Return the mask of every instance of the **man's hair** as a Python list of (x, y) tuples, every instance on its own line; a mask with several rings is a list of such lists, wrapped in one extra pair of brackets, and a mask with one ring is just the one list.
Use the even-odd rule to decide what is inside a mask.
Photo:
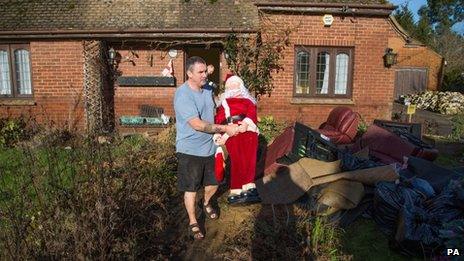
[(189, 57), (186, 61), (186, 71), (193, 71), (193, 68), (196, 63), (205, 64), (206, 66), (206, 62), (201, 57), (195, 56), (191, 56), (193, 57)]

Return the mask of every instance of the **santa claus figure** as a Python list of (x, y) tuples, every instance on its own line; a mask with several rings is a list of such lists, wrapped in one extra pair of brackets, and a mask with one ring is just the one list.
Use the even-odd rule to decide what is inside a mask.
[[(221, 103), (217, 109), (215, 120), (215, 124), (239, 124), (239, 134), (230, 137), (226, 134), (215, 134), (213, 138), (218, 146), (225, 144), (230, 160), (230, 194), (227, 201), (231, 204), (259, 202), (260, 200), (254, 181), (255, 179), (258, 138), (259, 131), (257, 127), (257, 115), (256, 100), (251, 96), (246, 88), (242, 79), (237, 76), (232, 76), (225, 82), (225, 91)], [(221, 147), (218, 148), (217, 158), (221, 160), (222, 154)], [(221, 166), (217, 165), (216, 171), (221, 172)], [(217, 173), (220, 180), (221, 175)], [(215, 164), (220, 164), (217, 160)]]

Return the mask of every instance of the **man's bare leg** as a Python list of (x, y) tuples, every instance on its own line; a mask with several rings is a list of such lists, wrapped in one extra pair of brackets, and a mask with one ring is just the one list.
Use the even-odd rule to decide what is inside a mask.
[(205, 186), (204, 199), (204, 205), (207, 205), (212, 197), (216, 192), (218, 188), (218, 186), (216, 185), (212, 185), (208, 186)]
[[(197, 221), (195, 213), (195, 206), (196, 192), (185, 192), (184, 195), (184, 202), (189, 218), (189, 225), (196, 224), (197, 224)], [(198, 225), (195, 226), (190, 228), (192, 231), (194, 239), (203, 239), (204, 235), (201, 231)]]
[(184, 203), (188, 214), (189, 220), (189, 225), (197, 223), (197, 221), (195, 213), (195, 206), (196, 192), (185, 192), (184, 195)]

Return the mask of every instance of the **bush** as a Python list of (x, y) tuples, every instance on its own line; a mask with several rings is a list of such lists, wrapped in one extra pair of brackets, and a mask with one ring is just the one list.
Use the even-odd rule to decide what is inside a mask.
[(358, 137), (362, 136), (365, 132), (367, 132), (368, 127), (369, 127), (365, 120), (364, 119), (360, 114), (359, 117), (360, 119), (357, 130), (357, 135)]
[(263, 116), (258, 123), (259, 130), (260, 132), (260, 136), (264, 139), (263, 142), (267, 143), (271, 143), (272, 139), (279, 135), (286, 126), (286, 124), (282, 122), (278, 122), (272, 117), (274, 116)]
[(22, 118), (0, 118), (0, 147), (12, 147), (20, 141), (24, 140), (29, 136), (31, 131), (27, 129), (26, 119)]
[(451, 135), (451, 139), (452, 138), (457, 140), (464, 139), (464, 114), (460, 114), (456, 115), (451, 119), (453, 127)]
[(447, 115), (452, 115), (462, 113), (464, 113), (464, 94), (457, 92), (443, 92), (427, 91), (422, 93), (416, 94), (411, 94), (403, 96), (402, 98), (405, 102), (407, 98), (412, 104), (416, 104), (418, 109), (428, 110), (434, 112)]
[(0, 259), (168, 259), (185, 247), (181, 244), (186, 241), (167, 236), (179, 225), (176, 215), (183, 214), (182, 199), (175, 188), (175, 168), (170, 160), (174, 159), (173, 141), (169, 134), (173, 130), (168, 128), (165, 141), (156, 138), (154, 142), (135, 140), (136, 146), (126, 144), (131, 141), (116, 137), (112, 142), (100, 144), (94, 140), (84, 139), (73, 143), (75, 147), (64, 148), (45, 144), (36, 148), (23, 147), (0, 151), (2, 176), (0, 176)]
[(456, 67), (445, 71), (443, 81), (442, 91), (448, 91), (459, 92), (464, 93), (464, 72), (462, 68)]

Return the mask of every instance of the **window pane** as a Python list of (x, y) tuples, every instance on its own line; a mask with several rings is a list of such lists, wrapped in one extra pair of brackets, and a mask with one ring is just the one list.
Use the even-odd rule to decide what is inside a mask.
[(10, 70), (9, 65), (8, 52), (4, 50), (0, 50), (0, 95), (11, 95), (11, 87)]
[(302, 51), (297, 53), (297, 71), (296, 77), (297, 75), (296, 84), (296, 93), (301, 94), (309, 94), (309, 54), (306, 52)]
[(330, 54), (327, 52), (320, 52), (317, 57), (316, 72), (316, 93), (319, 94), (327, 94), (328, 92), (329, 76), (329, 72)]
[(30, 67), (29, 58), (29, 51), (22, 49), (18, 49), (14, 51), (15, 63), (16, 82), (19, 94), (32, 94), (31, 81)]
[(347, 93), (348, 71), (348, 66), (349, 58), (348, 54), (344, 53), (339, 53), (341, 54), (337, 54), (336, 61), (336, 68), (335, 89), (335, 94), (345, 94)]

